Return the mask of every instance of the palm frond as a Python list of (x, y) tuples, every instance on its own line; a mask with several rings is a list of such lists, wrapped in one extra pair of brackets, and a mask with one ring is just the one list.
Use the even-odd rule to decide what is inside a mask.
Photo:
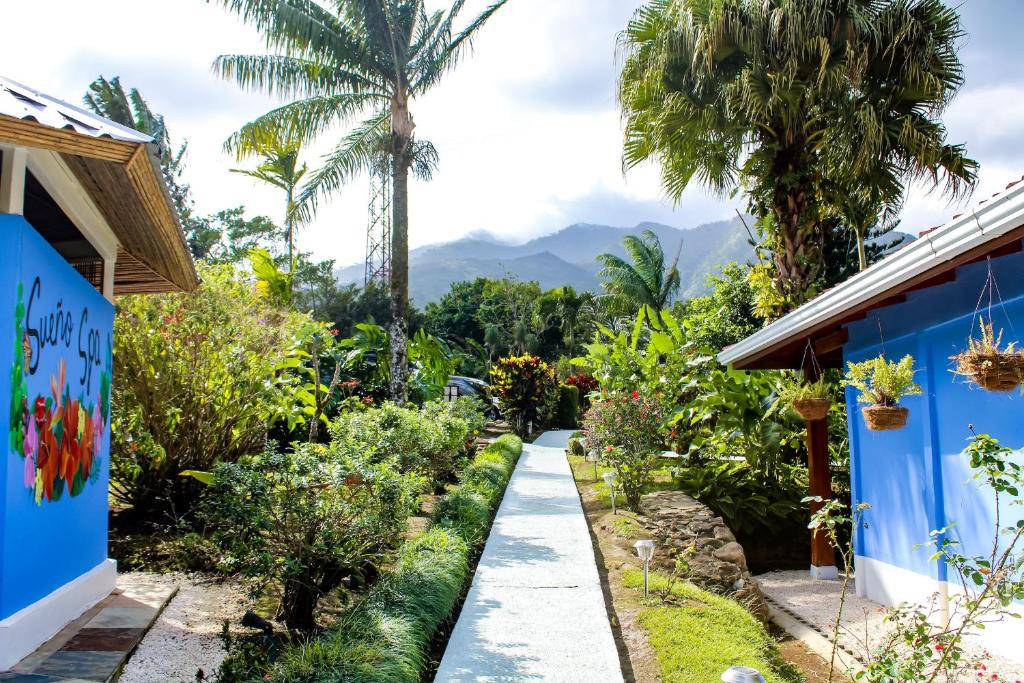
[(345, 122), (368, 107), (380, 101), (375, 95), (340, 93), (303, 99), (286, 104), (271, 111), (246, 124), (225, 142), (224, 147), (226, 151), (245, 149), (257, 150), (278, 138), (289, 138), (305, 144), (335, 124)]
[(312, 174), (298, 200), (298, 205), (315, 207), (320, 198), (338, 191), (348, 181), (361, 173), (372, 171), (386, 160), (390, 134), (389, 124), (390, 112), (386, 110), (377, 113), (359, 125), (346, 135), (330, 154), (325, 157), (322, 166)]

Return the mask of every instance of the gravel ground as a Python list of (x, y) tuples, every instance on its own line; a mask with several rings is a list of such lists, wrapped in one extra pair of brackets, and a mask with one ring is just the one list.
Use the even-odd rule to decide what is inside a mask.
[(120, 678), (120, 683), (193, 683), (200, 668), (209, 676), (214, 673), (225, 655), (220, 636), (224, 620), (237, 624), (249, 603), (244, 590), (237, 584), (226, 582), (214, 582), (195, 576), (180, 574), (125, 573), (118, 576), (119, 586), (139, 584), (170, 584), (179, 586), (179, 592), (166, 608), (130, 658)]
[[(766, 597), (776, 604), (813, 627), (827, 637), (831, 637), (841, 589), (841, 581), (816, 581), (811, 579), (807, 571), (795, 570), (766, 573), (755, 577)], [(887, 609), (879, 604), (855, 595), (855, 585), (851, 582), (848, 591), (840, 633), (840, 644), (858, 657), (878, 645), (893, 626), (884, 622)], [(964, 650), (971, 659), (984, 661), (987, 668), (984, 672), (975, 672), (974, 680), (999, 680), (1012, 682), (1024, 678), (1024, 663), (985, 654), (981, 648), (968, 645)]]

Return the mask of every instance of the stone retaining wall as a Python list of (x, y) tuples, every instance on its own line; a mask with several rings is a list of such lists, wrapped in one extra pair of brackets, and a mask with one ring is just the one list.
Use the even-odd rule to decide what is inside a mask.
[(642, 500), (642, 511), (657, 547), (652, 566), (660, 571), (671, 573), (675, 568), (677, 558), (683, 558), (689, 566), (686, 578), (706, 589), (729, 596), (744, 604), (763, 621), (768, 620), (768, 611), (760, 590), (748, 571), (744, 550), (722, 519), (701, 503), (680, 491), (661, 491), (645, 495)]

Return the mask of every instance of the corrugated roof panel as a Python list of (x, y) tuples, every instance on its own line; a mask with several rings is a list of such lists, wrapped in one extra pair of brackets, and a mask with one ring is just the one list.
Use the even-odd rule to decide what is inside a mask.
[(52, 97), (4, 77), (0, 75), (0, 114), (23, 120), (33, 120), (40, 124), (57, 129), (68, 129), (83, 135), (145, 144), (154, 142), (150, 136), (121, 125), (63, 101)]

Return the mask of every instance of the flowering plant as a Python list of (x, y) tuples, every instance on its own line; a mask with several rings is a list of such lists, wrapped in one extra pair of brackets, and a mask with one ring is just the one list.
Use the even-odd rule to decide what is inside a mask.
[(662, 447), (665, 416), (659, 402), (642, 397), (638, 390), (594, 402), (584, 418), (583, 429), (587, 447), (601, 452), (603, 460), (615, 469), (629, 508), (635, 511), (639, 506), (641, 495), (650, 482), (652, 469), (658, 452)]
[(526, 435), (528, 423), (542, 424), (550, 419), (557, 404), (558, 384), (556, 374), (553, 368), (536, 356), (524, 355), (499, 359), (491, 369), (492, 389), (499, 402), (499, 406), (503, 414), (520, 436)]

